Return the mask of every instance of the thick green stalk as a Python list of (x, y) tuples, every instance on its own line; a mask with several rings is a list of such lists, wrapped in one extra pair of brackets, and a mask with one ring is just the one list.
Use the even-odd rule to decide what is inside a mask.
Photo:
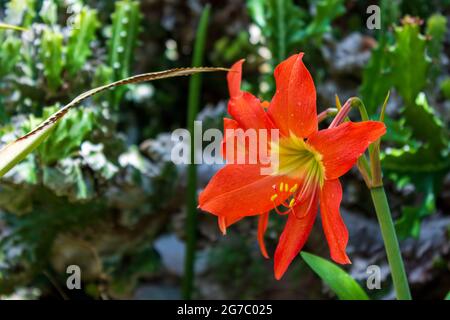
[[(199, 109), (201, 85), (201, 77), (197, 75), (193, 75), (190, 80), (188, 102), (188, 117), (187, 124), (191, 138), (191, 144), (190, 148), (191, 152), (190, 158), (191, 162), (188, 168), (187, 195), (187, 210), (186, 233), (187, 240), (186, 247), (185, 265), (183, 283), (183, 298), (187, 299), (191, 299), (194, 286), (194, 276), (195, 256), (196, 244), (197, 222), (197, 193), (197, 170), (195, 162), (194, 135), (194, 123)], [(210, 6), (208, 4), (202, 12), (197, 31), (194, 49), (192, 66), (201, 66), (203, 58), (210, 10)]]
[(411, 300), (411, 295), (406, 274), (396, 233), (385, 191), (383, 186), (380, 186), (370, 189), (372, 198), (380, 226), (390, 267), (397, 298), (398, 300)]

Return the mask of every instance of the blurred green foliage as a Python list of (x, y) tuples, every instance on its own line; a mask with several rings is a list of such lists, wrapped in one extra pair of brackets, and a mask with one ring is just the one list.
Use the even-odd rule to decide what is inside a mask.
[(266, 40), (266, 44), (272, 53), (275, 65), (279, 63), (290, 55), (298, 52), (299, 48), (306, 51), (305, 45), (310, 42), (319, 43), (323, 34), (331, 31), (331, 22), (337, 17), (345, 13), (344, 0), (328, 0), (310, 1), (310, 9), (315, 11), (315, 15), (309, 15), (305, 9), (297, 5), (291, 0), (272, 0), (268, 1), (256, 0), (249, 0), (248, 5), (249, 13), (253, 20), (260, 28)]
[(442, 44), (447, 22), (446, 18), (438, 14), (430, 16), (427, 22), (426, 35), (422, 34), (420, 28), (422, 21), (418, 19), (407, 16), (402, 20), (402, 25), (394, 27), (392, 37), (384, 35), (380, 42), (374, 51), (371, 59), (364, 72), (361, 93), (371, 115), (376, 118), (377, 111), (382, 102), (384, 96), (390, 88), (395, 88), (402, 99), (403, 106), (399, 113), (400, 117), (396, 120), (388, 119), (388, 133), (385, 137), (386, 141), (394, 144), (386, 150), (383, 159), (383, 168), (388, 177), (397, 183), (398, 187), (402, 188), (411, 183), (415, 186), (417, 192), (421, 194), (422, 199), (418, 205), (404, 206), (402, 216), (397, 222), (397, 230), (401, 238), (412, 236), (418, 237), (420, 230), (420, 222), (423, 217), (435, 212), (436, 204), (436, 197), (440, 192), (445, 172), (450, 169), (448, 128), (428, 103), (426, 95), (431, 93), (429, 87), (440, 68), (440, 57), (442, 53)]
[[(95, 125), (95, 119), (96, 115), (93, 110), (85, 108), (86, 109), (74, 109), (69, 116), (63, 118), (58, 126), (54, 129), (52, 134), (46, 139), (38, 149), (38, 154), (41, 161), (45, 164), (52, 164), (59, 160), (70, 156), (72, 153), (77, 151), (82, 143), (89, 136)], [(29, 123), (24, 123), (23, 128), (24, 134), (30, 131), (58, 110), (59, 106), (57, 105), (53, 107), (47, 107), (43, 109), (42, 117), (30, 116)]]
[(87, 7), (83, 7), (78, 15), (76, 15), (74, 23), (71, 29), (68, 41), (66, 54), (67, 66), (68, 71), (71, 76), (75, 76), (77, 72), (81, 70), (84, 64), (92, 52), (90, 48), (90, 45), (95, 38), (95, 34), (100, 25), (97, 16), (97, 11), (90, 9)]

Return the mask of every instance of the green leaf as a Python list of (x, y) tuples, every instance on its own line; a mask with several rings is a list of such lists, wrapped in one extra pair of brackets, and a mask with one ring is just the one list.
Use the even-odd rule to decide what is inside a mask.
[(446, 300), (450, 300), (450, 291), (449, 291), (446, 296), (445, 299)]
[(450, 100), (450, 77), (446, 77), (441, 83), (440, 85), (440, 89), (444, 97), (448, 100)]
[[(72, 152), (78, 150), (81, 144), (93, 129), (96, 121), (94, 111), (91, 109), (76, 109), (61, 120), (59, 124), (55, 128), (53, 134), (39, 147), (38, 152), (41, 161), (46, 164), (50, 164), (55, 162), (60, 159), (70, 156)], [(36, 118), (33, 116), (30, 117), (30, 121), (24, 126), (25, 132), (30, 131), (35, 125), (40, 123), (46, 118), (50, 116), (59, 109), (55, 106), (53, 107), (48, 107), (43, 109), (43, 118)]]
[(42, 19), (44, 23), (50, 26), (54, 25), (57, 23), (58, 13), (57, 11), (58, 9), (57, 5), (54, 0), (44, 0), (40, 11), (39, 14)]
[(200, 67), (198, 68), (190, 68), (174, 69), (163, 71), (143, 74), (124, 79), (99, 87), (90, 90), (78, 96), (68, 104), (55, 113), (33, 130), (11, 143), (3, 147), (0, 151), (0, 177), (2, 176), (40, 145), (52, 132), (55, 127), (60, 121), (70, 110), (78, 105), (84, 100), (107, 90), (118, 86), (141, 82), (150, 81), (167, 78), (190, 75), (202, 72), (227, 71), (229, 69), (221, 68), (216, 68)]
[(342, 269), (333, 263), (322, 258), (306, 252), (301, 252), (302, 257), (311, 268), (331, 289), (341, 300), (369, 300), (369, 298), (365, 292), (357, 282)]
[(392, 148), (388, 148), (382, 156), (382, 160), (383, 168), (389, 171), (394, 171), (400, 174), (416, 174), (420, 173), (427, 174), (436, 173), (448, 168), (450, 160), (446, 157), (441, 158), (440, 161), (430, 161), (430, 153), (436, 152), (435, 151), (426, 146), (421, 146), (417, 148), (412, 148), (407, 145), (403, 149)]
[(427, 56), (425, 51), (426, 47), (426, 41), (424, 36), (420, 34), (420, 24), (419, 20), (407, 16), (402, 20), (403, 25), (395, 28), (395, 38), (396, 42), (395, 46), (391, 48), (393, 61), (395, 61), (392, 66), (392, 76), (393, 84), (397, 89), (407, 105), (413, 104), (417, 96), (426, 84), (428, 68), (430, 64), (430, 60)]
[[(396, 148), (387, 148), (382, 158), (383, 169), (386, 175), (400, 187), (408, 183), (414, 184), (419, 201), (415, 206), (402, 206), (402, 215), (396, 222), (397, 235), (402, 239), (409, 237), (417, 238), (420, 234), (420, 223), (425, 216), (435, 212), (435, 202), (443, 181), (445, 174), (450, 168), (448, 132), (441, 120), (435, 115), (434, 111), (429, 105), (424, 93), (419, 93), (414, 102), (403, 108), (402, 113), (404, 118), (399, 121), (388, 122), (389, 134), (386, 138), (404, 146), (400, 149)], [(403, 135), (403, 140), (399, 138)], [(396, 128), (400, 131), (395, 132)]]
[(386, 30), (388, 30), (393, 24), (397, 23), (401, 13), (400, 6), (401, 0), (380, 0), (380, 11), (382, 14), (381, 22), (382, 26), (378, 33), (383, 39), (387, 34)]
[(75, 75), (82, 67), (91, 53), (90, 47), (91, 43), (95, 38), (95, 33), (100, 25), (97, 16), (97, 11), (89, 9), (88, 7), (84, 7), (79, 14), (75, 17), (74, 25), (71, 29), (68, 41), (66, 57), (68, 70), (71, 75)]
[(420, 233), (420, 223), (423, 217), (435, 212), (435, 206), (436, 194), (439, 193), (445, 173), (450, 169), (450, 158), (442, 156), (435, 161), (432, 155), (437, 151), (429, 146), (420, 146), (416, 148), (407, 145), (402, 149), (387, 149), (382, 156), (382, 165), (384, 173), (392, 180), (396, 182), (398, 187), (401, 188), (408, 184), (414, 184), (418, 195), (422, 195), (423, 199), (417, 206), (404, 206), (402, 209), (402, 215), (396, 222), (396, 227), (399, 237), (403, 239), (409, 237), (418, 237)]
[(0, 76), (5, 76), (11, 72), (15, 68), (17, 63), (20, 59), (20, 50), (22, 46), (21, 40), (15, 37), (9, 36), (5, 39), (4, 39), (0, 45)]
[[(112, 32), (111, 37), (108, 42), (108, 65), (113, 68), (113, 77), (110, 81), (115, 81), (122, 78), (128, 77), (130, 74), (130, 70), (134, 57), (134, 51), (138, 43), (138, 36), (142, 19), (142, 15), (140, 12), (140, 2), (132, 0), (123, 0), (115, 2), (115, 10), (112, 16)], [(110, 103), (116, 108), (117, 108), (127, 88), (123, 87), (115, 91), (110, 98)]]
[(44, 67), (44, 74), (46, 78), (47, 84), (52, 91), (56, 91), (60, 87), (62, 83), (62, 71), (64, 67), (63, 54), (63, 36), (60, 32), (49, 29), (45, 29), (42, 37), (40, 51), (40, 57)]
[(372, 51), (371, 59), (369, 61), (363, 72), (363, 77), (362, 84), (360, 88), (360, 95), (366, 106), (369, 116), (375, 116), (379, 106), (381, 106), (386, 96), (392, 85), (391, 74), (391, 66), (392, 62), (390, 53), (387, 49), (383, 41), (378, 44)]
[(265, 12), (264, 1), (258, 0), (248, 0), (247, 2), (247, 6), (249, 13), (250, 16), (255, 23), (263, 30), (266, 26), (266, 21)]
[(402, 209), (402, 216), (396, 221), (395, 225), (397, 234), (400, 239), (404, 239), (411, 237), (418, 238), (420, 234), (420, 224), (422, 219), (435, 211), (435, 201), (433, 177), (430, 174), (422, 178), (420, 182), (415, 183), (419, 186), (419, 190), (425, 192), (425, 198), (419, 206), (404, 206)]
[(433, 63), (430, 69), (430, 75), (429, 84), (433, 85), (437, 78), (441, 75), (441, 71), (443, 67), (441, 63), (441, 56), (443, 52), (443, 48), (445, 37), (447, 30), (447, 18), (440, 14), (434, 14), (428, 18), (427, 22), (426, 31), (427, 36), (429, 39), (427, 46), (427, 51), (433, 62)]
[(24, 27), (29, 27), (31, 24), (36, 14), (36, 0), (10, 0), (6, 5), (6, 13), (5, 22), (9, 24), (16, 25), (20, 25)]
[(274, 58), (274, 65), (279, 63), (293, 53), (298, 53), (308, 40), (321, 41), (323, 34), (331, 31), (331, 22), (337, 17), (345, 12), (344, 0), (325, 0), (311, 1), (311, 6), (310, 11), (314, 12), (311, 20), (310, 16), (299, 6), (295, 4), (293, 0), (249, 0), (247, 3), (249, 14), (252, 19), (260, 28), (267, 42), (267, 44)]
[(405, 117), (407, 125), (413, 129), (413, 137), (422, 141), (431, 147), (429, 160), (437, 160), (440, 156), (441, 150), (444, 150), (448, 148), (448, 133), (446, 128), (442, 121), (436, 115), (433, 108), (430, 107), (424, 93), (419, 93), (412, 104), (407, 105), (402, 111), (402, 115)]
[(274, 65), (285, 59), (290, 52), (295, 43), (297, 42), (299, 37), (297, 33), (304, 29), (304, 13), (302, 9), (294, 4), (292, 0), (250, 0), (247, 5), (249, 13), (253, 20), (260, 28), (267, 42), (267, 44), (274, 58)]
[(385, 118), (384, 122), (387, 128), (386, 134), (381, 138), (385, 141), (393, 142), (401, 145), (405, 145), (418, 147), (419, 143), (412, 139), (412, 129), (406, 125), (406, 120), (403, 118), (398, 120), (394, 120), (390, 118)]
[(315, 5), (315, 14), (313, 19), (309, 25), (306, 31), (307, 36), (311, 38), (314, 37), (323, 35), (323, 34), (331, 31), (331, 22), (337, 17), (345, 13), (345, 8), (343, 0), (321, 0), (317, 1), (314, 1)]
[(426, 34), (431, 38), (428, 44), (428, 51), (431, 58), (436, 61), (441, 53), (443, 46), (443, 44), (447, 27), (447, 21), (446, 17), (440, 14), (435, 14), (427, 19)]

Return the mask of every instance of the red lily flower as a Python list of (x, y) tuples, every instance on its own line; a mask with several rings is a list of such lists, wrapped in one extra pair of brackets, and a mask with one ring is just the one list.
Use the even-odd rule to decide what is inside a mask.
[[(199, 197), (199, 208), (218, 216), (220, 229), (225, 233), (227, 227), (246, 216), (259, 215), (258, 238), (262, 254), (268, 258), (263, 239), (270, 211), (274, 208), (278, 213), (287, 215), (287, 222), (276, 249), (274, 268), (276, 278), (280, 279), (304, 245), (312, 228), (320, 205), (322, 225), (329, 247), (332, 259), (341, 264), (351, 263), (346, 253), (346, 247), (348, 240), (348, 232), (339, 211), (342, 193), (339, 177), (349, 171), (370, 144), (380, 138), (386, 131), (384, 124), (376, 121), (355, 122), (346, 122), (333, 128), (318, 131), (318, 118), (316, 108), (316, 92), (312, 77), (302, 61), (303, 53), (292, 56), (278, 65), (275, 70), (276, 92), (270, 104), (261, 101), (251, 94), (240, 90), (243, 59), (234, 64), (227, 77), (231, 99), (228, 106), (228, 112), (234, 119), (224, 119), (224, 129), (279, 129), (279, 144), (269, 146), (270, 152), (278, 152), (279, 163), (278, 169), (269, 175), (261, 175), (262, 163), (250, 164), (228, 164), (216, 173)], [(227, 139), (223, 141), (226, 148)]]

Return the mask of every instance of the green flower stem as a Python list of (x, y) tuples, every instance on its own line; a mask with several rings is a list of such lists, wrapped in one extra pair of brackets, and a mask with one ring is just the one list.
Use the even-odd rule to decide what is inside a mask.
[(370, 190), (377, 216), (380, 226), (390, 268), (396, 293), (397, 299), (402, 300), (412, 300), (411, 295), (405, 270), (392, 218), (385, 191), (383, 186), (379, 186), (371, 189)]
[[(195, 154), (194, 149), (194, 139), (191, 139), (191, 163), (188, 168), (187, 187), (187, 210), (186, 233), (186, 251), (183, 282), (182, 286), (183, 299), (191, 299), (194, 286), (194, 272), (196, 244), (197, 222), (197, 169), (194, 163)], [(201, 80), (200, 75), (192, 75), (189, 87), (188, 106), (188, 119), (187, 124), (191, 137), (194, 137), (194, 122), (197, 116), (200, 102)], [(210, 10), (210, 6), (206, 5), (203, 11), (198, 26), (194, 48), (192, 67), (201, 66), (203, 58)]]

